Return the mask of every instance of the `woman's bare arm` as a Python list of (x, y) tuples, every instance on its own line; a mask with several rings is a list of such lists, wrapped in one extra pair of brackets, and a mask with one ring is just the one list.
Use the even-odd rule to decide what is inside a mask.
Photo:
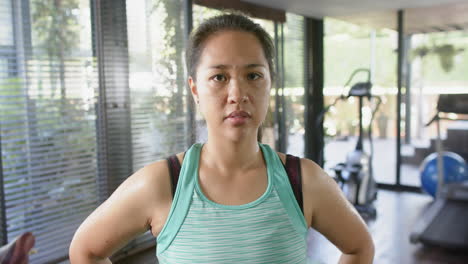
[(358, 264), (372, 263), (374, 255), (374, 243), (365, 223), (352, 205), (347, 200), (334, 180), (329, 176), (316, 164), (312, 160), (301, 159), (303, 178), (304, 211), (306, 216), (309, 215), (309, 221), (308, 225), (315, 229), (322, 234), (336, 246), (341, 250), (343, 254), (340, 259), (339, 263), (360, 263)]
[[(81, 225), (76, 232), (70, 246), (69, 253), (71, 263), (78, 263), (82, 264), (93, 263), (111, 263), (108, 258), (134, 238), (150, 229), (155, 217), (164, 222), (167, 215), (163, 214), (169, 210), (172, 198), (167, 166), (165, 161), (158, 161), (141, 169), (124, 181), (109, 198), (94, 211)], [(161, 212), (161, 215), (155, 214), (155, 212)]]

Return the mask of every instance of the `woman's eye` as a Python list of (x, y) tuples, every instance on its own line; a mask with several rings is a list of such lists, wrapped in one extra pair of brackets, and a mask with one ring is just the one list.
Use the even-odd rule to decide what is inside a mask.
[(257, 73), (249, 73), (247, 76), (248, 80), (256, 80), (261, 77), (261, 75)]
[(221, 74), (216, 74), (218, 75), (215, 75), (211, 78), (214, 80), (220, 82), (225, 81), (226, 79), (225, 75)]

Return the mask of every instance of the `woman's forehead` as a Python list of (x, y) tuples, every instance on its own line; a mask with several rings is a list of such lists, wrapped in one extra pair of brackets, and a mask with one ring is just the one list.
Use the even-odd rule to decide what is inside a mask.
[(200, 58), (200, 65), (207, 67), (225, 67), (236, 66), (241, 67), (268, 66), (261, 43), (253, 33), (238, 31), (223, 31), (212, 35), (205, 42)]

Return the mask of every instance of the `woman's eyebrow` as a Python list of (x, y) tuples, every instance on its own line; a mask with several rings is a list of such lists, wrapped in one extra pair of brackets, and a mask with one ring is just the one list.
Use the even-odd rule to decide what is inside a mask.
[(214, 65), (207, 68), (214, 69), (223, 69), (231, 67), (228, 65), (222, 64), (218, 64), (220, 65)]
[(250, 64), (246, 65), (246, 68), (250, 68), (261, 67), (266, 68), (266, 66), (262, 64)]

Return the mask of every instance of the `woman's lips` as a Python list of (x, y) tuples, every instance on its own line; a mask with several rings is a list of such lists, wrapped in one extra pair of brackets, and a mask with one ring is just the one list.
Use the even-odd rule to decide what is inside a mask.
[(250, 118), (250, 114), (244, 111), (240, 111), (235, 111), (230, 113), (226, 118), (230, 123), (237, 126), (246, 123), (249, 118)]
[(242, 125), (247, 122), (248, 117), (240, 116), (235, 116), (231, 117), (228, 117), (227, 120), (232, 124), (236, 126), (241, 125)]

